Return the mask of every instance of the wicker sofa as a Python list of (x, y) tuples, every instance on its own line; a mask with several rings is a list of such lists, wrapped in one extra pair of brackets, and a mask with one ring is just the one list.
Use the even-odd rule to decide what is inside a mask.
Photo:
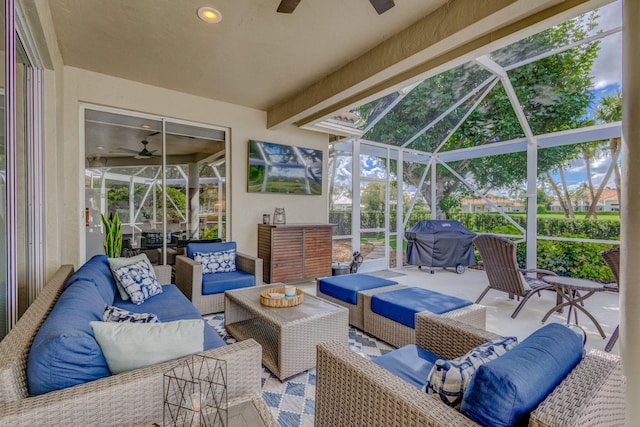
[[(187, 245), (186, 255), (179, 255), (175, 257), (175, 282), (178, 287), (200, 311), (204, 315), (224, 311), (224, 291), (237, 288), (231, 281), (236, 279), (239, 274), (246, 273), (253, 276), (253, 285), (258, 286), (262, 285), (263, 260), (237, 251), (235, 263), (237, 271), (230, 273), (212, 273), (206, 276), (215, 275), (223, 279), (217, 280), (215, 285), (216, 289), (214, 293), (203, 294), (203, 265), (193, 259), (192, 253), (202, 247), (205, 251), (212, 250), (225, 250), (231, 247), (236, 248), (235, 242), (222, 242), (220, 243), (191, 243)], [(225, 283), (224, 276), (231, 277), (230, 283)]]
[[(382, 426), (472, 426), (479, 425), (454, 409), (435, 399), (381, 367), (353, 352), (341, 343), (331, 342), (320, 344), (317, 349), (317, 370), (315, 420), (315, 426), (353, 425)], [(585, 425), (614, 426), (625, 425), (625, 380), (622, 374), (620, 358), (600, 351), (591, 351), (580, 362), (532, 413), (529, 422), (529, 426), (576, 426)], [(421, 313), (416, 316), (416, 345), (444, 358), (452, 359), (463, 355), (473, 348), (499, 336), (454, 320), (429, 313)]]
[[(26, 368), (30, 347), (36, 334), (62, 292), (64, 283), (74, 271), (72, 266), (66, 264), (57, 271), (7, 336), (0, 343), (0, 425), (8, 426), (61, 425), (93, 425), (102, 426), (147, 425), (162, 423), (163, 401), (163, 373), (180, 361), (180, 359), (130, 371), (82, 384), (32, 397), (28, 395)], [(227, 366), (228, 397), (230, 406), (251, 400), (267, 425), (277, 425), (259, 395), (261, 388), (261, 346), (251, 339), (239, 343), (218, 348), (202, 353), (208, 356), (226, 360)], [(170, 276), (170, 267), (157, 267), (156, 274), (161, 282), (167, 283)]]

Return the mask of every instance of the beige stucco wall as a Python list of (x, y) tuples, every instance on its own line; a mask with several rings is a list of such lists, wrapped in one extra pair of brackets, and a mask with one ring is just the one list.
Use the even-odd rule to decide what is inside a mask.
[(301, 130), (292, 126), (275, 131), (266, 130), (266, 112), (172, 91), (70, 67), (65, 67), (57, 73), (62, 73), (63, 95), (63, 133), (58, 132), (58, 159), (47, 159), (47, 169), (56, 171), (56, 183), (48, 181), (48, 187), (58, 186), (56, 199), (63, 202), (60, 221), (50, 221), (59, 224), (59, 230), (47, 227), (47, 237), (56, 241), (61, 263), (71, 263), (78, 266), (84, 259), (82, 242), (84, 238), (84, 167), (83, 150), (81, 146), (79, 109), (81, 103), (96, 104), (231, 128), (230, 171), (230, 213), (231, 223), (230, 238), (237, 241), (241, 251), (255, 255), (257, 251), (257, 224), (262, 221), (262, 213), (272, 213), (275, 207), (285, 207), (288, 222), (326, 222), (328, 217), (327, 182), (323, 181), (323, 196), (301, 196), (247, 193), (247, 152), (249, 139), (257, 139), (324, 150), (324, 176), (326, 176), (328, 138), (325, 134)]

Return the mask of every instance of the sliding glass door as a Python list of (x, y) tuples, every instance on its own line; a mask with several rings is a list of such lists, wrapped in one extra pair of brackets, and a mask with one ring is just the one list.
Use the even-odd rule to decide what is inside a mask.
[(111, 217), (117, 213), (122, 225), (124, 254), (145, 253), (154, 264), (171, 263), (176, 250), (187, 240), (226, 239), (228, 225), (226, 211), (227, 202), (226, 175), (227, 129), (160, 117), (135, 114), (123, 111), (99, 109), (87, 106), (84, 110), (85, 170), (85, 202), (86, 210), (85, 237), (87, 258), (103, 252), (104, 237), (101, 216)]

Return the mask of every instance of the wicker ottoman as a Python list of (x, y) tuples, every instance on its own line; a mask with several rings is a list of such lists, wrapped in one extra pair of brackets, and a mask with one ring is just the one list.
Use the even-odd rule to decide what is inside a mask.
[(364, 311), (363, 298), (360, 294), (361, 291), (368, 290), (371, 295), (376, 293), (407, 287), (404, 285), (400, 285), (393, 281), (365, 274), (353, 274), (351, 275), (345, 275), (321, 278), (316, 280), (316, 294), (317, 296), (344, 307), (349, 310), (349, 324), (362, 330), (364, 329)]
[[(466, 323), (481, 329), (486, 329), (486, 308), (468, 301), (420, 288), (405, 288), (382, 293), (365, 291), (360, 293), (363, 299), (364, 317), (364, 331), (398, 348), (410, 344), (415, 344), (415, 332), (412, 322), (408, 321), (415, 319), (415, 314), (422, 312), (431, 312)], [(388, 313), (392, 304), (401, 304), (403, 311), (404, 319), (400, 319), (402, 323), (377, 312), (381, 308), (386, 308), (382, 313)], [(377, 294), (377, 299), (372, 308), (372, 298)]]

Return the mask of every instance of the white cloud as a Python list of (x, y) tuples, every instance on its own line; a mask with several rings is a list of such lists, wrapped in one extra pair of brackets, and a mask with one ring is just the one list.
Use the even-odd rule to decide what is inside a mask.
[[(613, 85), (622, 85), (622, 32), (619, 33), (608, 36), (600, 40), (600, 49), (592, 67), (591, 74), (593, 78), (595, 89), (601, 89)], [(599, 9), (598, 13), (600, 17), (598, 19), (599, 24), (597, 30), (607, 30), (615, 28), (621, 25), (622, 15), (622, 5), (620, 0)]]

